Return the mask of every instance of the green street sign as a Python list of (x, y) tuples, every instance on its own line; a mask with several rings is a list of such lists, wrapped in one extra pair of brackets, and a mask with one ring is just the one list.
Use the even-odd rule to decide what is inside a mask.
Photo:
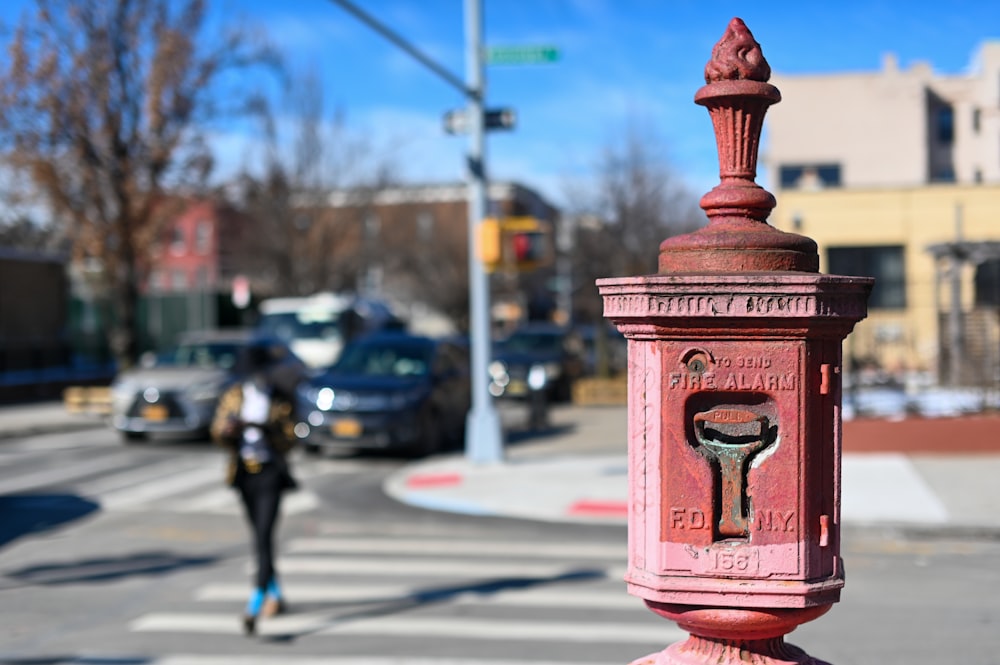
[(495, 65), (518, 64), (535, 64), (556, 62), (559, 58), (559, 50), (555, 46), (494, 46), (485, 48), (485, 59), (487, 64)]

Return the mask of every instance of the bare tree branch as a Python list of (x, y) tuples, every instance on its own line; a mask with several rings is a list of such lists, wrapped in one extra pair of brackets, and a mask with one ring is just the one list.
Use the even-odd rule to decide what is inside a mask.
[(27, 175), (39, 199), (47, 203), (58, 221), (66, 226), (76, 259), (97, 259), (104, 267), (113, 286), (116, 320), (111, 345), (120, 363), (127, 366), (136, 358), (138, 286), (149, 266), (149, 253), (176, 192), (193, 192), (204, 185), (212, 162), (202, 135), (204, 124), (222, 109), (214, 85), (225, 72), (237, 66), (274, 62), (272, 53), (241, 30), (232, 30), (221, 38), (206, 33), (206, 3), (200, 0), (36, 0), (34, 13), (25, 15), (6, 48), (10, 59), (0, 65), (0, 153), (8, 167)]

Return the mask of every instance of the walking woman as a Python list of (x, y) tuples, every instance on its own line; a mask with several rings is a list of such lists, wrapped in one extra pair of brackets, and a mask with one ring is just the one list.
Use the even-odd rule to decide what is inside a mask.
[(294, 433), (294, 386), (279, 379), (283, 349), (264, 342), (254, 342), (246, 348), (238, 363), (240, 380), (225, 391), (220, 400), (211, 428), (212, 438), (230, 451), (229, 482), (239, 493), (251, 531), (257, 567), (255, 582), (242, 618), (245, 634), (255, 634), (258, 617), (282, 613), (285, 606), (275, 566), (274, 542), (276, 526), (283, 492), (297, 487), (285, 457), (296, 441)]

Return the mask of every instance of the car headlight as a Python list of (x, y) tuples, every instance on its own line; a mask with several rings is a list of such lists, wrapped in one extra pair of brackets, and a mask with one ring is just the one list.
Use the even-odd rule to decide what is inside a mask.
[(507, 367), (505, 363), (501, 361), (492, 361), (488, 367), (488, 372), (493, 382), (499, 385), (506, 386), (510, 381)]
[(330, 410), (333, 406), (335, 402), (336, 394), (332, 388), (327, 386), (314, 390), (313, 401), (318, 409), (324, 411)]
[(540, 364), (535, 364), (530, 367), (527, 377), (527, 382), (530, 389), (537, 391), (543, 389), (547, 383), (549, 379), (544, 365)]
[(561, 376), (562, 368), (558, 363), (552, 362), (546, 363), (536, 363), (531, 366), (528, 373), (527, 380), (529, 387), (534, 390), (539, 390), (545, 387), (549, 383), (556, 380)]

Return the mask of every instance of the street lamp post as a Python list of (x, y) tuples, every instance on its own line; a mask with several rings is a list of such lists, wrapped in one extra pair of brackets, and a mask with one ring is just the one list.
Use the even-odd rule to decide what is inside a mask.
[[(486, 113), (484, 107), (484, 73), (482, 39), (482, 0), (465, 0), (466, 56), (467, 81), (464, 82), (349, 0), (332, 0), (460, 91), (468, 101), (464, 129), (467, 124), (470, 141), (467, 162), (468, 194), (468, 228), (472, 405), (467, 417), (466, 438), (466, 456), (475, 463), (494, 463), (502, 460), (503, 450), (499, 417), (488, 392), (488, 367), (490, 359), (489, 283), (477, 250), (477, 236), (486, 208), (487, 197), (485, 179), (485, 136), (487, 114), (494, 128), (508, 129), (514, 125), (515, 115), (510, 109), (499, 109)], [(555, 59), (555, 51), (549, 48), (543, 55), (549, 60)], [(450, 116), (457, 122), (461, 119), (451, 113), (446, 119)]]
[(468, 103), (469, 149), (467, 163), (468, 193), (468, 242), (469, 264), (471, 370), (472, 382), (472, 404), (467, 418), (465, 455), (474, 463), (494, 463), (502, 460), (503, 450), (499, 417), (488, 392), (488, 370), (490, 350), (489, 283), (477, 250), (478, 232), (487, 208), (487, 196), (485, 166), (485, 137), (484, 116), (481, 0), (465, 0), (467, 90)]

